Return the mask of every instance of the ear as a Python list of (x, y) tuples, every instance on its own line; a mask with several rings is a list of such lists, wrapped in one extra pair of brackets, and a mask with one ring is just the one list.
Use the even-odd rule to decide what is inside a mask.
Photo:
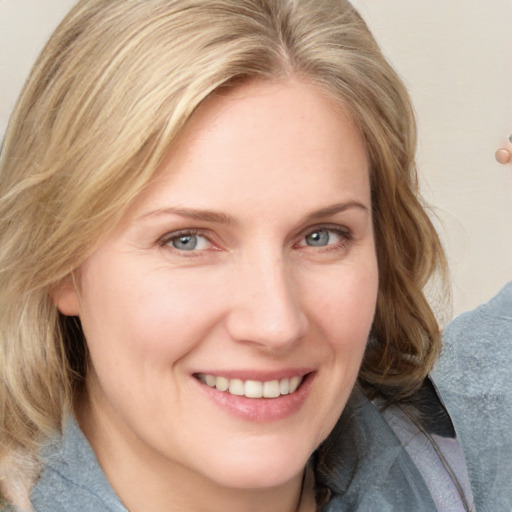
[(52, 301), (63, 315), (70, 316), (79, 316), (80, 312), (80, 304), (79, 297), (72, 274), (70, 274), (65, 278), (55, 287), (51, 293), (51, 297)]

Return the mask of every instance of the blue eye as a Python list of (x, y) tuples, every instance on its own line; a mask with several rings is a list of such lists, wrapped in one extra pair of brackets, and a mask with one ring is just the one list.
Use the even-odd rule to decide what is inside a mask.
[(304, 237), (304, 242), (300, 245), (306, 245), (312, 247), (323, 247), (339, 243), (344, 237), (342, 233), (336, 230), (324, 228), (318, 229), (309, 233)]
[(309, 246), (319, 247), (328, 245), (330, 240), (330, 231), (324, 229), (318, 230), (306, 235), (305, 240), (306, 244)]
[(197, 251), (206, 249), (211, 246), (210, 241), (204, 236), (196, 233), (190, 232), (183, 232), (167, 237), (163, 244), (169, 246), (179, 251)]
[(198, 243), (197, 236), (193, 235), (184, 235), (179, 237), (174, 238), (170, 241), (173, 247), (177, 249), (182, 250), (188, 251), (196, 249)]

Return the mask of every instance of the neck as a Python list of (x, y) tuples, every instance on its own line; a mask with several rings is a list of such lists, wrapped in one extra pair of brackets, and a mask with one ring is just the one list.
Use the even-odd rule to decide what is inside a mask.
[(133, 512), (168, 512), (171, 503), (174, 512), (217, 512), (221, 510), (225, 512), (261, 512), (261, 510), (271, 510), (275, 512), (311, 512), (315, 511), (312, 471), (306, 479), (302, 471), (290, 480), (277, 486), (268, 488), (242, 489), (219, 484), (213, 479), (209, 479), (179, 464), (173, 463), (161, 456), (156, 456), (135, 437), (131, 439), (119, 432), (113, 425), (105, 424), (94, 412), (94, 407), (84, 406), (77, 411), (78, 420), (83, 431), (88, 439), (107, 478), (127, 509)]

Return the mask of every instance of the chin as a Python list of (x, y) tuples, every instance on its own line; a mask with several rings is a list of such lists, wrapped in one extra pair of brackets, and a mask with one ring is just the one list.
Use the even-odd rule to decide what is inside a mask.
[(307, 461), (307, 458), (302, 464), (291, 467), (283, 467), (282, 463), (268, 464), (255, 467), (252, 461), (245, 461), (243, 465), (238, 466), (234, 471), (227, 471), (221, 475), (217, 474), (217, 483), (224, 487), (228, 487), (238, 489), (253, 490), (275, 488), (284, 485), (300, 475), (301, 477)]
[(228, 451), (221, 454), (211, 454), (210, 461), (203, 459), (204, 464), (202, 468), (203, 474), (205, 469), (209, 465), (208, 477), (221, 486), (242, 489), (260, 489), (278, 487), (287, 483), (302, 474), (309, 459), (316, 446), (312, 446), (310, 450), (306, 449), (307, 442), (303, 439), (299, 441), (288, 438), (279, 440), (273, 443), (254, 442), (251, 446), (230, 446)]

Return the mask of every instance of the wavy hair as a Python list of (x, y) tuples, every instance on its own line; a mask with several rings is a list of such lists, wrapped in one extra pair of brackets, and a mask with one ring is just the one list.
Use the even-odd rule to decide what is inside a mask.
[(383, 56), (362, 18), (346, 0), (81, 0), (62, 22), (44, 48), (29, 77), (12, 116), (2, 148), (0, 178), (0, 456), (20, 449), (34, 454), (44, 438), (60, 427), (86, 374), (86, 348), (79, 324), (60, 315), (52, 301), (52, 291), (93, 252), (152, 178), (177, 134), (198, 105), (213, 92), (251, 79), (276, 80), (293, 75), (323, 88), (348, 109), (365, 139), (371, 165), (371, 182), (376, 246), (379, 268), (379, 292), (375, 319), (359, 378), (366, 390), (399, 400), (416, 390), (432, 366), (440, 346), (439, 327), (422, 289), (434, 272), (445, 267), (441, 243), (420, 199), (414, 160), (416, 142), (415, 121), (407, 90)]

